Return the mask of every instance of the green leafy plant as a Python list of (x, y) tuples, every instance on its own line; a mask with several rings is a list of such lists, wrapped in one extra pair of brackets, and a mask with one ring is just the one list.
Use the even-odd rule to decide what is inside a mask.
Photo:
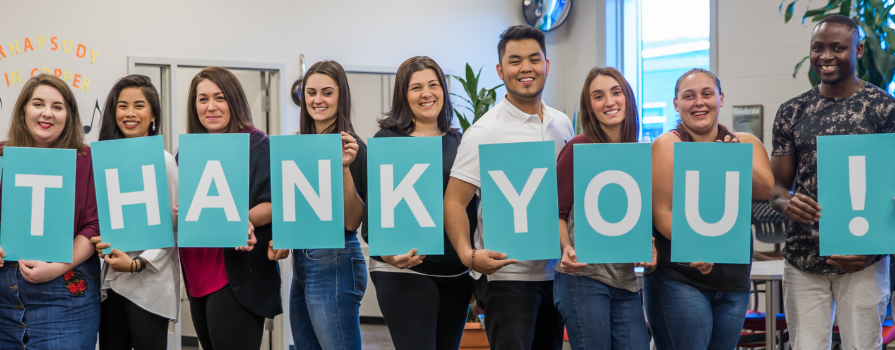
[[(802, 17), (802, 25), (809, 17), (812, 22), (817, 22), (829, 16), (838, 14), (852, 18), (862, 30), (865, 36), (860, 41), (864, 46), (864, 54), (857, 62), (856, 73), (859, 78), (886, 90), (893, 79), (895, 72), (895, 31), (890, 27), (890, 23), (895, 23), (895, 17), (891, 13), (895, 3), (887, 5), (883, 0), (829, 0), (826, 5), (818, 8), (808, 9)], [(787, 24), (793, 17), (794, 6), (799, 0), (790, 1), (787, 5), (787, 0), (782, 0), (780, 10), (784, 15), (784, 20)], [(820, 84), (820, 79), (814, 71), (809, 69), (808, 76), (813, 86)], [(793, 77), (795, 77), (803, 64), (810, 56), (805, 56), (794, 68)]]
[(480, 323), (483, 330), (484, 328), (484, 318), (482, 309), (478, 307), (476, 301), (471, 301), (468, 308), (467, 323)]
[[(479, 90), (478, 85), (482, 67), (476, 75), (470, 66), (467, 62), (466, 69), (466, 77), (465, 79), (455, 75), (451, 76), (461, 83), (468, 97), (466, 97), (453, 93), (451, 95), (459, 98), (466, 102), (466, 104), (459, 105), (455, 102), (453, 107), (454, 113), (457, 117), (464, 132), (496, 103), (496, 90), (505, 84), (501, 84), (490, 89), (482, 88)], [(459, 111), (458, 106), (469, 111), (469, 114), (464, 114)]]

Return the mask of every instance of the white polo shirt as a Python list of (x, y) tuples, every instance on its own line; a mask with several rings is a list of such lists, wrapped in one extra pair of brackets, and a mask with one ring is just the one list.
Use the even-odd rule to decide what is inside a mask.
[[(505, 98), (468, 129), (463, 136), (451, 172), (451, 177), (464, 181), (478, 187), (477, 194), (481, 199), (481, 180), (479, 162), (479, 145), (484, 144), (547, 141), (551, 140), (555, 142), (555, 152), (557, 157), (565, 144), (574, 137), (574, 129), (570, 120), (565, 114), (547, 106), (542, 102), (543, 123), (537, 114), (528, 114), (520, 110)], [(546, 281), (553, 280), (557, 260), (536, 260), (534, 261), (525, 261), (505, 266), (493, 274), (488, 276), (489, 281), (502, 280), (511, 281)], [(474, 246), (478, 249), (484, 249), (482, 225), (482, 205), (478, 206), (478, 223), (474, 238)], [(482, 275), (472, 270), (471, 276), (477, 279)], [(557, 252), (561, 248), (557, 242)], [(558, 219), (558, 208), (556, 214)]]

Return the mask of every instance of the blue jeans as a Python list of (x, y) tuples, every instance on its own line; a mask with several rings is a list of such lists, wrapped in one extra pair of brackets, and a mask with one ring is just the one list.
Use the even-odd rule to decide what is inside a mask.
[(18, 269), (18, 262), (8, 260), (0, 270), (0, 349), (17, 349), (21, 348), (36, 349), (95, 349), (100, 318), (100, 270), (98, 257), (91, 257), (83, 263), (64, 275), (45, 283), (33, 284), (24, 280)]
[(749, 292), (718, 292), (701, 290), (667, 278), (658, 271), (644, 277), (644, 302), (650, 326), (657, 348), (665, 350), (731, 350), (735, 348), (739, 339), (749, 301)]
[(356, 234), (346, 235), (346, 249), (310, 249), (293, 251), (293, 278), (290, 299), (290, 321), (295, 350), (348, 350), (361, 349), (361, 337), (359, 319), (359, 309), (367, 284), (367, 272), (366, 263)]
[(577, 276), (556, 272), (554, 279), (554, 302), (563, 319), (572, 349), (580, 350), (589, 349), (622, 350), (649, 350), (649, 336), (639, 293), (611, 287), (590, 277)]

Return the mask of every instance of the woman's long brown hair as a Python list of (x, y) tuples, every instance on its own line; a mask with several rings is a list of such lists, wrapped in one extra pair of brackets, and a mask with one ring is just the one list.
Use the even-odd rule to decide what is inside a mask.
[[(26, 124), (25, 117), (25, 108), (32, 98), (37, 87), (43, 85), (49, 86), (59, 91), (63, 98), (67, 114), (64, 127), (61, 134), (48, 148), (73, 149), (78, 150), (78, 154), (82, 154), (83, 147), (89, 147), (84, 144), (84, 134), (77, 103), (71, 90), (63, 80), (50, 74), (41, 74), (26, 81), (14, 107), (10, 121), (7, 140), (3, 146), (20, 147), (33, 147), (33, 137)], [(0, 155), (2, 155), (2, 148), (0, 148)]]
[(595, 143), (611, 143), (611, 139), (602, 129), (590, 102), (590, 85), (597, 76), (603, 75), (612, 77), (618, 82), (626, 99), (625, 106), (625, 118), (622, 124), (620, 134), (620, 142), (638, 142), (639, 138), (639, 124), (638, 111), (635, 97), (632, 89), (624, 77), (617, 69), (610, 67), (595, 67), (588, 74), (586, 78), (581, 92), (580, 101), (581, 120), (584, 133)]

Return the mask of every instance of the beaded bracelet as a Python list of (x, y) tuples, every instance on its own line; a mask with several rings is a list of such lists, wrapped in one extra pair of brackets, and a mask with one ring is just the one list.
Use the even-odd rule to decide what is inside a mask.
[(474, 248), (473, 247), (471, 259), (470, 270), (475, 271), (474, 268), (474, 257), (476, 249)]

